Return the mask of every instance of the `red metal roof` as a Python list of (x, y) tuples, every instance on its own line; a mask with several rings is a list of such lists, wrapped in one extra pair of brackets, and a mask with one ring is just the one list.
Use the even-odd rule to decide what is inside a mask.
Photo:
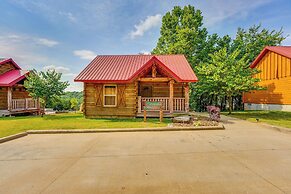
[(25, 78), (25, 76), (30, 72), (22, 70), (21, 69), (13, 60), (14, 59), (8, 58), (10, 59), (0, 59), (0, 66), (6, 64), (6, 63), (10, 63), (16, 68), (13, 70), (11, 70), (5, 73), (0, 75), (0, 87), (7, 86), (12, 86), (18, 82)]
[(20, 70), (16, 69), (18, 70), (12, 70), (5, 73), (1, 75), (0, 76), (0, 86), (12, 86), (18, 82), (25, 78), (25, 76), (29, 73), (28, 71)]
[(284, 56), (291, 59), (291, 46), (269, 46), (265, 47), (257, 57), (252, 63), (250, 67), (252, 68), (256, 67), (259, 62), (265, 55), (268, 51), (271, 51)]
[(196, 76), (184, 55), (101, 55), (92, 60), (86, 68), (76, 77), (74, 81), (79, 82), (130, 82), (134, 80), (145, 68), (151, 65), (154, 61), (163, 68), (178, 81), (183, 82), (194, 82), (198, 81)]

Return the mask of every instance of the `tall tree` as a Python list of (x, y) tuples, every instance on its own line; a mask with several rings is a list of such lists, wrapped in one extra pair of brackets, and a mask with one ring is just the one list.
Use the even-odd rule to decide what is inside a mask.
[[(184, 54), (194, 70), (200, 82), (190, 85), (192, 89), (190, 105), (194, 108), (200, 111), (205, 109), (205, 105), (213, 104), (215, 102), (223, 105), (226, 97), (217, 94), (209, 95), (205, 93), (205, 90), (199, 90), (200, 84), (203, 84), (205, 80), (204, 73), (197, 70), (199, 66), (206, 69), (213, 59), (208, 54), (213, 53), (225, 48), (228, 54), (231, 54), (238, 50), (240, 51), (236, 59), (238, 60), (244, 58), (246, 63), (245, 68), (249, 68), (249, 65), (265, 46), (270, 45), (280, 45), (284, 38), (282, 29), (278, 31), (272, 29), (271, 31), (261, 27), (261, 25), (255, 25), (247, 29), (239, 28), (233, 41), (229, 35), (227, 35), (220, 37), (216, 34), (209, 35), (206, 28), (203, 25), (203, 19), (202, 12), (190, 5), (189, 5), (182, 8), (177, 6), (171, 11), (166, 13), (163, 17), (160, 33), (161, 34), (156, 46), (151, 53), (156, 54)], [(242, 91), (235, 96), (240, 105), (242, 101), (241, 99)]]
[(240, 57), (247, 55), (246, 56), (248, 61), (251, 62), (256, 58), (265, 46), (276, 46), (281, 44), (282, 42), (286, 37), (283, 36), (283, 32), (282, 27), (279, 31), (273, 30), (269, 30), (264, 28), (263, 29), (261, 25), (255, 25), (247, 29), (238, 28), (236, 35), (236, 37), (233, 41), (231, 45), (231, 50), (233, 51), (237, 49), (240, 50)]
[(64, 90), (69, 86), (69, 84), (66, 80), (65, 82), (61, 81), (61, 78), (62, 74), (58, 73), (54, 70), (49, 70), (45, 72), (39, 71), (41, 72), (37, 72), (38, 71), (34, 70), (30, 72), (29, 76), (27, 76), (27, 80), (24, 82), (24, 86), (32, 97), (35, 98), (39, 98), (42, 100), (43, 104), (43, 108), (44, 110), (48, 101), (61, 95), (64, 94)]
[(208, 34), (206, 29), (203, 25), (203, 18), (201, 10), (196, 10), (193, 6), (189, 5), (182, 8), (176, 5), (172, 11), (168, 12), (163, 16), (162, 21), (162, 25), (160, 31), (161, 36), (160, 37), (155, 48), (153, 49), (152, 54), (184, 54), (192, 65), (201, 63), (205, 61), (203, 49), (207, 48), (206, 43), (207, 38)]
[(198, 93), (210, 95), (214, 95), (222, 97), (226, 96), (228, 100), (229, 109), (229, 113), (233, 112), (232, 111), (232, 100), (233, 96), (239, 95), (243, 92), (247, 92), (251, 90), (257, 90), (264, 89), (255, 83), (261, 81), (253, 76), (258, 72), (258, 70), (249, 68), (248, 65), (247, 56), (240, 57), (240, 52), (238, 49), (228, 53), (227, 48), (223, 48), (213, 54), (209, 54), (212, 60), (208, 64), (197, 67), (197, 72), (202, 78), (195, 88)]

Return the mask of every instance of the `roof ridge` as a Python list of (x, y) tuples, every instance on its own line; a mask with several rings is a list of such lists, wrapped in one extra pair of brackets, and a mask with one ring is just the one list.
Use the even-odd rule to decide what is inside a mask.
[(259, 54), (251, 64), (250, 67), (252, 68), (256, 67), (258, 63), (264, 56), (267, 52), (271, 51), (288, 58), (291, 59), (291, 46), (266, 46)]
[(96, 55), (99, 56), (177, 56), (179, 55), (184, 56), (184, 54), (114, 54), (112, 55)]
[(267, 46), (264, 48), (291, 48), (291, 46)]
[(173, 75), (173, 77), (177, 77), (177, 81), (192, 82), (197, 81), (197, 78), (190, 65), (184, 55), (180, 54), (154, 55), (141, 55), (136, 54), (132, 55), (97, 55), (81, 72), (74, 80), (78, 82), (84, 82), (117, 83), (129, 83), (133, 81), (144, 69), (148, 67), (153, 63), (150, 62), (156, 62), (163, 65), (161, 68), (168, 70), (170, 75)]

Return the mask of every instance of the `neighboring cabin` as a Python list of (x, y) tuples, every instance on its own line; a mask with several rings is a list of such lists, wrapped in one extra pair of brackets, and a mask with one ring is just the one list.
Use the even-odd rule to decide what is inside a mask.
[(7, 115), (22, 113), (26, 113), (30, 112), (31, 113), (39, 111), (39, 104), (38, 100), (35, 100), (30, 97), (28, 92), (25, 89), (23, 85), (25, 79), (29, 72), (21, 69), (11, 58), (9, 59), (0, 59), (0, 116)]
[(165, 113), (171, 115), (178, 112), (189, 112), (189, 82), (195, 82), (198, 80), (184, 55), (108, 55), (106, 56), (97, 56), (75, 79), (76, 82), (84, 82), (84, 113), (86, 117), (135, 117), (143, 115), (145, 101), (161, 101), (163, 105), (163, 109)]
[(274, 110), (291, 111), (291, 46), (268, 46), (263, 50), (251, 65), (251, 68), (256, 68), (262, 71), (258, 75), (257, 73), (256, 77), (261, 79), (260, 85), (266, 87), (266, 90), (258, 91), (253, 91), (249, 93), (245, 93), (244, 96), (245, 110)]

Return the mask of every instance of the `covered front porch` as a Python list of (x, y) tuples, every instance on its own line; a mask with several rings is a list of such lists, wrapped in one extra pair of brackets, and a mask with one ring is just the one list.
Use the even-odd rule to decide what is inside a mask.
[[(189, 83), (183, 82), (177, 82), (170, 78), (162, 77), (164, 78), (140, 78), (138, 82), (138, 105), (137, 116), (143, 116), (144, 106), (146, 101), (155, 102), (162, 102), (162, 109), (165, 116), (173, 116), (173, 114), (184, 113), (189, 113)], [(158, 116), (160, 110), (153, 110), (151, 111), (147, 111), (148, 116), (154, 116), (152, 117)]]
[(28, 93), (22, 85), (13, 85), (15, 86), (7, 87), (1, 87), (0, 94), (1, 98), (0, 107), (0, 116), (4, 116), (17, 114), (26, 113), (39, 113), (40, 109), (40, 104), (38, 99), (34, 99), (29, 96)]

